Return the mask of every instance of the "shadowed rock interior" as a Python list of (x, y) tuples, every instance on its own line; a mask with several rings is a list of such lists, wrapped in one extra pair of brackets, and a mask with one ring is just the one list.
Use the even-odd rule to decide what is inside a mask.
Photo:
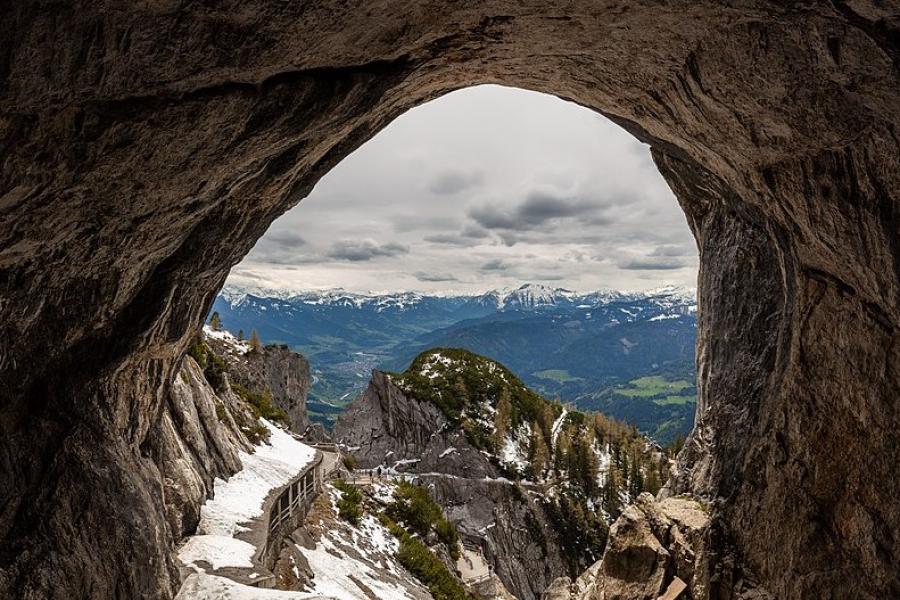
[(368, 1), (179, 3), (162, 0), (100, 7), (91, 2), (12, 3), (0, 26), (0, 553), (0, 596), (170, 598), (179, 585), (171, 550), (182, 533), (167, 522), (163, 425), (169, 388), (184, 351), (227, 275), (275, 219), (306, 196), (321, 176), (398, 115), (423, 102), (471, 84), (496, 83), (550, 93), (603, 113), (652, 146), (654, 159), (685, 210), (699, 247), (698, 419), (669, 489), (700, 494), (712, 503), (704, 573), (710, 598), (734, 598), (743, 587), (760, 585), (779, 598), (900, 597), (900, 487), (895, 472), (900, 460), (900, 139), (900, 36), (898, 3), (857, 0), (785, 6), (767, 2), (502, 2)]

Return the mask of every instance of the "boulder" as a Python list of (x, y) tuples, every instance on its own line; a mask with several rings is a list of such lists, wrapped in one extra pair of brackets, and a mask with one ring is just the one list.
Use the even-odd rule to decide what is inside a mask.
[(672, 581), (692, 582), (695, 571), (695, 563), (709, 520), (707, 512), (699, 501), (684, 497), (670, 498), (658, 502), (649, 494), (645, 493), (640, 495), (635, 503), (626, 508), (610, 529), (608, 545), (603, 557), (595, 571), (590, 596), (591, 600), (654, 600), (667, 593), (673, 595), (680, 585)]

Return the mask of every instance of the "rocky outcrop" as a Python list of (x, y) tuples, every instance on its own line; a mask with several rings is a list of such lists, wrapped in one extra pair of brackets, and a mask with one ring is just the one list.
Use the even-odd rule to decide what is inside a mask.
[(527, 489), (502, 478), (499, 470), (486, 455), (471, 444), (462, 430), (452, 426), (434, 404), (412, 398), (392, 382), (389, 375), (375, 370), (368, 387), (338, 418), (333, 431), (335, 441), (353, 454), (359, 468), (370, 469), (378, 467), (409, 474), (426, 487), (458, 529), (464, 543), (471, 547), (478, 548), (506, 589), (521, 600), (535, 600), (550, 582), (569, 571), (569, 566), (560, 549), (560, 541), (543, 506), (542, 496), (528, 493)]
[(304, 197), (327, 171), (402, 112), (451, 90), (488, 81), (552, 93), (608, 115), (653, 147), (654, 159), (681, 202), (700, 248), (697, 424), (673, 488), (710, 499), (709, 596), (725, 599), (748, 572), (779, 598), (837, 597), (878, 598), (900, 595), (900, 483), (894, 473), (900, 458), (900, 271), (899, 10), (896, 3), (864, 0), (803, 3), (744, 2), (598, 3), (589, 0), (456, 3), (426, 1), (189, 3), (147, 2), (116, 6), (72, 0), (53, 3), (12, 2), (0, 23), (0, 479), (0, 592), (29, 597), (170, 597), (178, 577), (170, 555), (176, 539), (159, 494), (164, 479), (148, 452), (184, 351), (232, 265), (245, 255), (273, 220)]
[(236, 413), (242, 419), (252, 418), (227, 386), (217, 394), (206, 380), (199, 366), (191, 357), (185, 357), (182, 366), (171, 387), (156, 434), (150, 440), (154, 461), (159, 466), (163, 483), (162, 490), (167, 519), (171, 528), (179, 537), (193, 532), (199, 522), (200, 505), (212, 494), (214, 478), (226, 478), (241, 468), (238, 450), (251, 451), (252, 446), (241, 432), (233, 417)]
[(486, 457), (469, 443), (464, 433), (449, 424), (442, 412), (433, 404), (412, 398), (392, 382), (387, 374), (374, 369), (369, 385), (339, 416), (333, 429), (334, 440), (352, 453), (360, 468), (369, 469), (382, 466), (404, 471), (423, 473), (434, 472), (471, 478), (498, 477), (498, 470)]
[(513, 482), (433, 474), (418, 477), (419, 483), (425, 485), (459, 531), (463, 543), (479, 549), (505, 588), (519, 600), (536, 600), (553, 581), (572, 569), (562, 551), (560, 539), (544, 507), (542, 495), (530, 493)]
[[(668, 498), (658, 502), (648, 493), (639, 496), (635, 503), (626, 508), (610, 529), (608, 545), (602, 559), (580, 576), (574, 583), (567, 578), (558, 579), (546, 591), (541, 600), (664, 600), (709, 598), (710, 584), (698, 558), (704, 555), (710, 519), (706, 508), (696, 500), (684, 497)], [(745, 597), (766, 600), (766, 596), (761, 592), (754, 592)], [(740, 590), (747, 582), (741, 582), (735, 589)], [(735, 598), (745, 598), (736, 594)]]
[[(552, 582), (541, 596), (541, 600), (683, 600), (707, 598), (709, 587), (702, 570), (698, 568), (698, 557), (702, 556), (710, 519), (705, 507), (696, 500), (684, 497), (670, 498), (657, 502), (649, 493), (640, 495), (634, 504), (628, 506), (610, 529), (608, 545), (602, 559), (581, 574), (574, 582), (569, 577), (562, 577)], [(760, 594), (745, 597), (760, 600), (770, 600)]]
[(280, 345), (267, 345), (258, 352), (250, 352), (242, 351), (233, 338), (221, 336), (206, 336), (206, 341), (216, 354), (226, 362), (231, 380), (253, 391), (268, 390), (272, 397), (273, 404), (285, 410), (288, 416), (290, 429), (299, 434), (305, 433), (311, 426), (305, 404), (311, 383), (311, 375), (309, 363), (304, 356)]

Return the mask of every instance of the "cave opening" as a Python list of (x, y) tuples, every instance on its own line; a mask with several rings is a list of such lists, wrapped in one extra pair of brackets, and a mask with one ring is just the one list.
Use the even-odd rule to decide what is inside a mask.
[[(629, 422), (664, 446), (686, 437), (693, 423), (696, 400), (694, 364), (697, 248), (680, 207), (653, 162), (648, 147), (598, 113), (545, 94), (487, 84), (453, 92), (406, 112), (332, 169), (302, 202), (277, 219), (230, 275), (211, 310), (232, 333), (257, 331), (263, 343), (286, 344), (310, 358), (315, 376), (310, 398), (312, 419), (331, 427), (338, 410), (362, 392), (372, 368), (403, 370), (418, 350), (456, 343), (506, 364), (544, 395)], [(527, 337), (522, 335), (524, 321), (513, 327), (512, 311), (506, 312), (506, 329), (487, 332), (499, 315), (488, 316), (468, 305), (494, 295), (501, 311), (502, 295), (522, 286), (547, 306), (518, 306), (535, 319)], [(322, 313), (336, 304), (384, 303), (376, 315), (356, 316), (352, 323), (330, 324)], [(430, 303), (435, 314), (418, 314), (404, 303)], [(565, 362), (596, 353), (595, 361), (581, 360), (572, 373)]]
[[(601, 558), (611, 524), (645, 492), (655, 497), (670, 478), (670, 465), (692, 427), (696, 408), (696, 245), (681, 208), (653, 162), (649, 148), (599, 113), (549, 95), (492, 84), (454, 91), (405, 112), (329, 171), (305, 199), (276, 220), (233, 271), (213, 303), (205, 340), (212, 352), (247, 351), (250, 356), (286, 356), (276, 348), (295, 350), (308, 360), (311, 381), (302, 410), (274, 395), (274, 404), (287, 409), (291, 428), (305, 439), (336, 443), (356, 470), (349, 475), (368, 484), (374, 473), (391, 473), (377, 480), (390, 487), (406, 477), (422, 483), (456, 526), (469, 560), (499, 574), (499, 583), (517, 598), (538, 598), (559, 576), (574, 579)], [(532, 525), (530, 537), (498, 516), (494, 524), (466, 509), (484, 504)], [(521, 498), (512, 509), (500, 478), (518, 481), (543, 501)], [(513, 393), (488, 375), (498, 369), (528, 387)], [(523, 574), (520, 559), (537, 552), (545, 552), (542, 568)], [(401, 387), (419, 379), (428, 373), (425, 388)], [(440, 486), (443, 477), (454, 477), (454, 488)], [(519, 555), (504, 547), (513, 538)], [(379, 408), (398, 402), (388, 415)]]
[(171, 551), (184, 530), (179, 505), (160, 493), (167, 478), (159, 457), (167, 448), (160, 429), (178, 362), (228, 274), (277, 217), (301, 200), (332, 167), (406, 110), (458, 88), (496, 82), (554, 94), (607, 115), (645, 143), (684, 210), (699, 249), (698, 422), (682, 454), (673, 490), (709, 498), (712, 526), (695, 568), (702, 598), (735, 598), (756, 585), (775, 598), (880, 597), (900, 594), (896, 465), (900, 460), (900, 417), (897, 412), (900, 251), (896, 9), (888, 4), (859, 2), (782, 7), (757, 1), (726, 7), (714, 2), (620, 5), (523, 3), (390, 3), (377, 9), (319, 2), (232, 6), (140, 4), (125, 10), (18, 3), (3, 24), (0, 100), (3, 161), (0, 167), (0, 312), (2, 405), (0, 447), (0, 591), (28, 597), (172, 597), (179, 582)]

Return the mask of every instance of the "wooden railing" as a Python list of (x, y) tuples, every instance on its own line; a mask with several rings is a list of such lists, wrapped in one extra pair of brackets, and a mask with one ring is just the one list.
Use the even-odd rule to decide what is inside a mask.
[(277, 557), (276, 552), (280, 547), (283, 539), (303, 523), (312, 504), (323, 488), (323, 474), (322, 470), (323, 456), (322, 452), (317, 451), (314, 461), (304, 468), (277, 496), (269, 509), (268, 518), (267, 539), (260, 556), (261, 562), (268, 568), (272, 568)]
[(319, 471), (323, 458), (321, 453), (317, 453), (315, 461), (307, 467), (305, 471), (296, 477), (281, 493), (273, 504), (270, 510), (268, 528), (269, 532), (276, 530), (280, 525), (289, 519), (299, 510), (307, 511), (308, 507), (318, 494), (321, 489), (321, 478)]

